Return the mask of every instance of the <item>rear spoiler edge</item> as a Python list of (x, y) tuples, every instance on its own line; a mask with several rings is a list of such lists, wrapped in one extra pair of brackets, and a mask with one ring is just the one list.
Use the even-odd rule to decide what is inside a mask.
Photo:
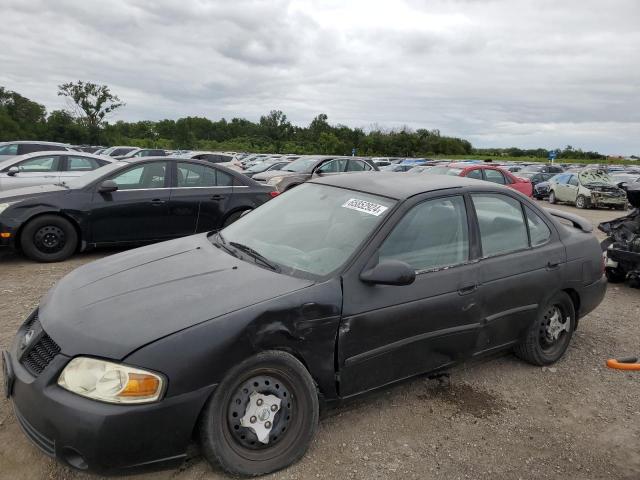
[(551, 215), (571, 222), (574, 227), (579, 229), (586, 233), (591, 233), (594, 229), (592, 224), (587, 220), (582, 217), (566, 212), (554, 209), (545, 208), (545, 211)]

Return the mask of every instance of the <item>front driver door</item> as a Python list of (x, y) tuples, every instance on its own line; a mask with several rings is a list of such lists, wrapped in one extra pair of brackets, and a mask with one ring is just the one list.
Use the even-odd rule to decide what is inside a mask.
[[(57, 155), (44, 155), (27, 159), (5, 168), (0, 174), (0, 185), (3, 191), (13, 189), (40, 185), (60, 183), (61, 156)], [(17, 167), (19, 171), (11, 176), (7, 171), (12, 167)]]
[(136, 163), (124, 170), (120, 170), (111, 177), (102, 180), (112, 179), (118, 186), (118, 190), (111, 193), (100, 193), (98, 189), (101, 182), (96, 185), (92, 201), (92, 210), (90, 218), (93, 243), (136, 242), (145, 242), (165, 239), (171, 237), (171, 224), (169, 220), (169, 202), (170, 198), (169, 177), (169, 164), (165, 161), (154, 161), (152, 162)]
[(461, 194), (431, 198), (434, 194), (416, 199), (401, 212), (395, 214), (403, 216), (396, 225), (380, 232), (378, 245), (369, 247), (369, 263), (366, 268), (375, 265), (377, 260), (397, 260), (405, 262), (416, 270), (415, 283), (405, 286), (370, 285), (362, 282), (359, 277), (364, 268), (353, 268), (343, 277), (343, 319), (339, 330), (338, 357), (341, 396), (348, 396), (398, 380), (446, 366), (472, 354), (476, 344), (479, 329), (478, 274), (477, 265), (469, 260), (473, 258), (469, 232), (473, 230), (468, 219), (465, 199)]

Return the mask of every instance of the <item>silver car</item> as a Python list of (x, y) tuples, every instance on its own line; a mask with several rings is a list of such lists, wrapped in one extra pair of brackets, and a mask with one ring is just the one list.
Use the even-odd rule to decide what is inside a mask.
[(40, 185), (61, 183), (66, 179), (80, 176), (112, 162), (115, 160), (83, 152), (69, 151), (41, 151), (24, 155), (13, 157), (7, 160), (0, 161), (0, 192), (18, 188)]
[(8, 142), (0, 142), (0, 162), (18, 156), (31, 153), (45, 151), (74, 151), (69, 145), (55, 142), (33, 141), (12, 141)]

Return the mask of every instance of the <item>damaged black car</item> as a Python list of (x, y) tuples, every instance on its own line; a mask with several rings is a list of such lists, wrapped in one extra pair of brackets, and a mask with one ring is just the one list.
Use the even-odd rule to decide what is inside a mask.
[(640, 184), (628, 184), (627, 189), (627, 196), (629, 204), (634, 208), (630, 214), (611, 221), (600, 223), (597, 227), (609, 236), (601, 244), (607, 256), (606, 275), (609, 281), (613, 283), (624, 282), (628, 277), (630, 286), (640, 289)]
[(116, 474), (180, 464), (195, 436), (206, 460), (230, 473), (251, 476), (277, 471), (302, 458), (317, 430), (320, 407), (418, 375), (437, 373), (467, 359), (509, 350), (532, 365), (548, 365), (563, 357), (580, 319), (599, 305), (606, 291), (602, 253), (589, 223), (568, 213), (546, 211), (519, 193), (499, 185), (446, 176), (409, 176), (391, 173), (356, 173), (313, 179), (254, 210), (220, 232), (190, 236), (110, 256), (78, 268), (55, 285), (19, 329), (9, 352), (4, 352), (5, 392), (15, 406), (15, 415), (26, 436), (45, 453), (77, 469)]

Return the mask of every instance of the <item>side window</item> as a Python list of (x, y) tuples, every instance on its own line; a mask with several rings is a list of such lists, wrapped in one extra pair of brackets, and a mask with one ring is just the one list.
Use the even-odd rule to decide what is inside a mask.
[(528, 248), (529, 244), (526, 227), (520, 202), (505, 195), (497, 194), (476, 194), (472, 196), (478, 220), (480, 232), (483, 256), (485, 257), (497, 255)]
[(475, 179), (482, 180), (482, 173), (481, 169), (476, 169), (469, 171), (466, 177), (469, 178)]
[(67, 156), (67, 169), (70, 171), (90, 171), (95, 169), (100, 166), (96, 160), (88, 157)]
[(6, 145), (0, 146), (0, 155), (17, 155), (18, 153), (18, 144), (10, 144)]
[(177, 165), (177, 188), (208, 187), (216, 186), (216, 170), (212, 168), (202, 165), (180, 162)]
[(345, 160), (332, 160), (323, 164), (318, 168), (317, 173), (336, 173), (343, 172), (345, 168)]
[(364, 171), (371, 170), (371, 167), (364, 162), (360, 160), (348, 160), (347, 169), (345, 170), (349, 172), (356, 171)]
[(177, 163), (177, 184), (178, 188), (208, 187), (223, 186), (233, 186), (233, 176), (216, 168), (195, 164), (183, 162)]
[(216, 185), (219, 186), (233, 186), (234, 184), (234, 177), (231, 175), (218, 169), (216, 171)]
[(384, 242), (379, 251), (380, 260), (393, 259), (405, 262), (418, 271), (459, 264), (468, 260), (469, 252), (468, 229), (465, 205), (463, 198), (458, 196), (425, 201), (414, 207), (405, 215)]
[(153, 189), (160, 188), (164, 189), (167, 169), (167, 162), (153, 162), (131, 168), (113, 177), (112, 180), (116, 182), (120, 190)]
[(29, 172), (53, 172), (58, 170), (59, 160), (59, 156), (43, 156), (41, 157), (31, 158), (18, 163), (16, 165), (20, 171)]
[(541, 217), (534, 212), (530, 208), (525, 206), (525, 210), (526, 214), (530, 237), (532, 247), (543, 245), (551, 238), (551, 231), (547, 225), (542, 219)]
[(578, 186), (578, 179), (576, 175), (571, 175), (570, 179), (569, 180), (568, 184), (574, 186)]
[(564, 185), (562, 184), (567, 184), (568, 178), (569, 180), (570, 175), (562, 175), (556, 179), (556, 183), (559, 184)]
[(491, 169), (485, 169), (484, 174), (485, 172), (485, 177), (487, 181), (495, 183), (504, 185), (507, 183), (504, 176), (500, 171)]

